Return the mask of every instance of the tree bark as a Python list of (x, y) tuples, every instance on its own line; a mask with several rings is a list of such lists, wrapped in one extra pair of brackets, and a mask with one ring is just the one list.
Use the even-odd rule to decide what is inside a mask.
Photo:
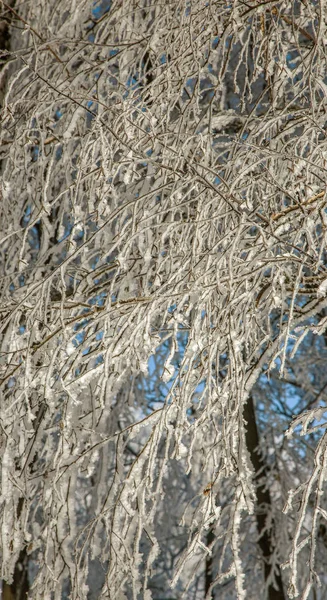
[(13, 582), (9, 584), (3, 580), (2, 587), (2, 600), (26, 600), (28, 593), (29, 588), (28, 575), (28, 556), (25, 547), (20, 553), (19, 558), (15, 566)]
[[(24, 546), (21, 551), (15, 566), (13, 580), (11, 584), (10, 584), (3, 580), (2, 583), (2, 600), (26, 600), (29, 591), (28, 570), (28, 556), (26, 546)], [(17, 507), (17, 519), (19, 519), (23, 506), (24, 499), (21, 497)]]
[[(205, 566), (205, 597), (206, 599), (208, 593), (209, 593), (211, 586), (213, 582), (213, 570), (212, 572), (213, 564), (213, 554), (209, 555), (211, 556), (207, 556)], [(211, 548), (215, 537), (213, 529), (210, 529), (207, 535), (206, 545)]]
[[(12, 16), (9, 10), (1, 4), (0, 21), (0, 107), (2, 107), (6, 86), (6, 82), (7, 78), (3, 76), (2, 71), (7, 61), (7, 56), (6, 58), (5, 52), (10, 50), (10, 42), (11, 40), (10, 27)], [(14, 6), (14, 0), (7, 0), (7, 4), (10, 8)]]
[[(244, 417), (247, 422), (246, 441), (247, 446), (255, 473), (255, 479), (257, 498), (257, 503), (256, 518), (259, 537), (258, 544), (261, 551), (264, 563), (264, 578), (267, 583), (272, 574), (272, 558), (274, 549), (272, 529), (266, 528), (267, 517), (272, 504), (270, 493), (266, 485), (268, 474), (268, 469), (260, 451), (259, 444), (259, 436), (253, 400), (252, 396), (250, 396), (244, 408)], [(276, 588), (270, 581), (267, 588), (267, 600), (286, 600), (279, 564), (276, 566), (274, 577)], [(209, 592), (214, 579), (212, 570), (213, 566), (213, 556), (208, 556), (206, 560), (205, 569), (205, 592), (204, 597), (206, 598)], [(207, 546), (211, 548), (214, 540), (214, 533), (211, 529), (207, 535)]]
[[(246, 441), (247, 446), (255, 473), (255, 479), (257, 498), (257, 503), (256, 518), (259, 537), (258, 542), (263, 558), (264, 564), (264, 576), (266, 583), (272, 575), (272, 559), (274, 548), (272, 528), (266, 528), (266, 522), (272, 503), (269, 490), (266, 486), (268, 475), (268, 469), (260, 451), (259, 444), (259, 437), (253, 399), (250, 395), (244, 409), (244, 417), (247, 422)], [(274, 577), (276, 588), (270, 581), (267, 588), (267, 600), (286, 600), (279, 564), (275, 569)]]

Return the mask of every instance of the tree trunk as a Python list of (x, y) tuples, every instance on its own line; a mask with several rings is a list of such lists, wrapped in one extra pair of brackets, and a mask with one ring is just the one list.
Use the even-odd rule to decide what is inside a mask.
[(13, 582), (9, 584), (3, 581), (2, 586), (2, 600), (26, 600), (29, 588), (28, 579), (28, 556), (25, 547), (20, 553), (19, 558), (15, 566)]
[[(266, 486), (268, 475), (268, 469), (260, 451), (259, 444), (259, 437), (254, 407), (253, 399), (250, 395), (244, 409), (244, 417), (247, 422), (246, 441), (247, 446), (255, 473), (255, 479), (257, 498), (257, 503), (256, 518), (259, 537), (258, 542), (264, 561), (264, 575), (266, 583), (272, 575), (272, 556), (274, 551), (272, 529), (266, 529), (266, 520), (272, 504), (269, 490)], [(267, 589), (267, 596), (268, 600), (286, 600), (284, 592), (282, 579), (279, 564), (275, 569), (274, 578), (276, 587), (270, 582)]]
[[(207, 556), (205, 566), (205, 598), (206, 598), (214, 579), (212, 570), (213, 564), (213, 554), (209, 555), (211, 556)], [(214, 543), (214, 538), (215, 538), (213, 529), (210, 529), (207, 535), (207, 538), (206, 543), (207, 547), (212, 547), (213, 541)]]
[[(244, 417), (247, 422), (246, 441), (247, 446), (255, 473), (255, 478), (257, 498), (257, 502), (256, 519), (259, 536), (258, 543), (263, 557), (264, 565), (264, 578), (266, 582), (270, 579), (272, 567), (271, 562), (274, 548), (271, 529), (265, 529), (267, 517), (272, 503), (270, 493), (266, 486), (268, 475), (268, 469), (259, 448), (259, 437), (254, 407), (253, 398), (250, 396), (244, 408)], [(267, 600), (287, 600), (284, 592), (282, 579), (279, 565), (277, 565), (274, 575), (276, 587), (269, 583), (267, 589)], [(208, 556), (206, 560), (205, 569), (205, 592), (204, 597), (206, 598), (214, 579), (212, 570), (213, 564), (213, 560), (212, 556)], [(214, 533), (211, 529), (207, 535), (207, 546), (211, 548), (214, 540)]]
[[(12, 15), (9, 10), (0, 3), (0, 10), (1, 8), (0, 17), (0, 73), (0, 107), (2, 107), (4, 97), (6, 88), (6, 83), (7, 77), (3, 75), (2, 71), (7, 61), (7, 57), (5, 54), (5, 52), (10, 50), (10, 43), (11, 39), (10, 30), (10, 24), (12, 19)], [(12, 7), (14, 6), (14, 0), (7, 0), (7, 6)]]
[[(28, 570), (28, 556), (26, 546), (24, 546), (21, 551), (14, 570), (13, 582), (10, 584), (2, 580), (2, 600), (26, 600), (29, 591)], [(21, 497), (17, 507), (17, 519), (19, 519), (23, 506), (24, 499)]]

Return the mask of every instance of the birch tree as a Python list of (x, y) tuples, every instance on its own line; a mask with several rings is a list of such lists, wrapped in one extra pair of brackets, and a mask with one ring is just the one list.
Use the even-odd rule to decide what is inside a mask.
[[(1, 578), (11, 587), (22, 558), (29, 557), (30, 598), (130, 598), (159, 599), (155, 581), (171, 551), (169, 585), (177, 598), (301, 598), (323, 598), (327, 587), (324, 558), (326, 453), (324, 370), (315, 367), (325, 356), (327, 271), (326, 258), (326, 27), (323, 1), (225, 2), (221, 0), (173, 0), (168, 3), (134, 0), (103, 2), (51, 0), (1, 2), (1, 14), (12, 39), (2, 50), (1, 201), (0, 207), (1, 415)], [(95, 597), (92, 568), (101, 564), (103, 579)], [(293, 414), (290, 408), (289, 389), (297, 402)], [(164, 526), (170, 527), (171, 540), (164, 542)]]

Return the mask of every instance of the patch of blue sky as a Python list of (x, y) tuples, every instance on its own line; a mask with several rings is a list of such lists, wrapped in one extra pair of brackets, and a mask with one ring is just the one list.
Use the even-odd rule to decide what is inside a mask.
[(58, 162), (62, 156), (63, 150), (62, 146), (59, 146), (56, 150), (56, 155), (55, 157)]
[[(148, 360), (148, 375), (142, 378), (140, 386), (145, 392), (148, 400), (150, 409), (153, 403), (163, 402), (166, 398), (171, 388), (179, 374), (180, 363), (184, 354), (187, 342), (187, 336), (183, 335), (179, 336), (179, 332), (177, 335), (178, 349), (171, 361), (172, 364), (175, 368), (168, 381), (163, 381), (162, 376), (167, 374), (165, 371), (164, 363), (171, 350), (171, 339), (166, 339), (157, 347), (155, 352)], [(166, 338), (166, 332), (162, 332), (161, 337)]]
[(301, 397), (300, 395), (296, 393), (296, 391), (295, 387), (291, 385), (285, 384), (283, 397), (284, 403), (290, 411), (291, 412), (293, 413), (296, 407), (299, 403), (301, 401)]
[(31, 217), (31, 213), (32, 209), (31, 205), (27, 205), (24, 211), (24, 214), (21, 223), (23, 228), (26, 228), (30, 221)]
[(155, 373), (156, 369), (156, 364), (155, 359), (153, 355), (152, 354), (148, 360), (148, 373), (150, 377), (153, 377)]
[(99, 293), (94, 297), (89, 299), (88, 302), (90, 305), (91, 306), (103, 306), (105, 301), (107, 297), (107, 292), (105, 291), (103, 291)]
[(195, 390), (195, 394), (199, 395), (204, 393), (206, 386), (206, 380), (203, 380), (199, 382)]
[(111, 0), (95, 0), (94, 4), (93, 2), (92, 15), (93, 19), (98, 20), (106, 14), (110, 10), (111, 6)]
[(81, 331), (75, 337), (74, 336), (73, 343), (76, 347), (83, 343), (86, 334), (85, 331)]
[(184, 328), (183, 329), (183, 325), (180, 325), (179, 331), (177, 333), (176, 337), (178, 348), (178, 354), (176, 358), (176, 365), (178, 362), (178, 366), (181, 361), (183, 356), (184, 356), (185, 350), (188, 342), (189, 336), (189, 331)]
[(73, 226), (73, 222), (70, 221), (66, 218), (64, 218), (64, 232), (62, 237), (58, 239), (58, 243), (60, 243), (66, 239), (70, 234), (72, 230)]
[(216, 49), (218, 47), (219, 41), (219, 36), (217, 36), (212, 40), (211, 47), (212, 45), (212, 49)]
[(32, 158), (32, 162), (36, 162), (38, 159), (40, 154), (40, 150), (38, 146), (36, 145), (34, 145), (31, 150)]
[(159, 59), (161, 64), (166, 64), (167, 60), (167, 58), (166, 53), (163, 53), (160, 57)]
[[(199, 405), (200, 400), (201, 402), (201, 397), (205, 396), (207, 391), (206, 388), (206, 380), (201, 380), (197, 385), (192, 395), (192, 401), (195, 405)], [(192, 417), (193, 413), (192, 408), (188, 409), (188, 415)]]
[[(86, 332), (84, 331), (82, 331), (78, 333), (77, 334), (72, 340), (72, 343), (75, 348), (76, 348), (82, 345), (84, 341), (86, 336)], [(88, 346), (82, 350), (82, 356), (84, 356), (88, 354), (91, 350), (91, 346)]]
[(288, 52), (286, 55), (286, 60), (288, 68), (289, 68), (292, 70), (296, 68), (298, 64), (298, 60), (294, 60), (298, 58), (298, 54), (296, 50), (295, 52)]
[(193, 93), (195, 88), (196, 82), (197, 84), (197, 77), (190, 77), (192, 78), (188, 78), (186, 82), (186, 87), (188, 87), (191, 91)]
[(87, 307), (85, 307), (81, 312), (82, 315), (85, 315), (85, 320), (80, 322), (75, 325), (75, 330), (77, 330), (83, 327), (89, 323), (89, 319), (87, 318), (89, 314), (89, 310), (91, 310)]
[[(39, 249), (40, 247), (40, 237), (38, 228), (35, 226), (31, 228), (30, 229), (28, 233), (28, 242), (29, 246), (33, 249)], [(36, 225), (40, 224), (39, 220)]]

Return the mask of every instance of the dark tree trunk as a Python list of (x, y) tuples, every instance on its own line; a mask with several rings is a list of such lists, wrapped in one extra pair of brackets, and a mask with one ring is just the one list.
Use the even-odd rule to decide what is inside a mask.
[(18, 561), (16, 562), (13, 581), (10, 585), (9, 583), (3, 582), (2, 587), (2, 600), (26, 600), (29, 588), (28, 577), (28, 556), (25, 547), (20, 553)]
[[(3, 77), (1, 72), (3, 68), (7, 61), (7, 56), (5, 52), (10, 50), (10, 25), (12, 17), (11, 11), (0, 3), (0, 107), (2, 107), (6, 86), (6, 77)], [(13, 7), (15, 1), (11, 0), (7, 0), (6, 6)]]
[[(205, 571), (205, 597), (206, 597), (214, 580), (212, 568), (213, 568), (213, 555), (211, 555), (206, 558)], [(214, 529), (210, 529), (207, 535), (207, 538), (206, 543), (207, 547), (212, 548), (212, 547), (215, 537), (213, 530)]]
[[(15, 566), (13, 580), (10, 585), (6, 581), (2, 581), (2, 600), (26, 600), (29, 591), (28, 570), (28, 556), (26, 546), (24, 546), (20, 553)], [(21, 497), (17, 507), (17, 520), (20, 517), (24, 501)]]
[[(269, 490), (266, 486), (268, 473), (268, 469), (260, 451), (259, 444), (259, 437), (253, 400), (251, 394), (244, 408), (244, 417), (247, 422), (246, 441), (247, 446), (255, 473), (255, 479), (257, 498), (257, 503), (256, 518), (259, 537), (258, 542), (263, 558), (264, 564), (264, 576), (266, 581), (270, 578), (272, 566), (271, 561), (274, 549), (272, 529), (265, 528), (267, 517), (272, 503)], [(280, 568), (278, 565), (275, 569), (274, 577), (276, 588), (271, 583), (268, 585), (267, 596), (268, 600), (286, 600), (284, 592)]]

